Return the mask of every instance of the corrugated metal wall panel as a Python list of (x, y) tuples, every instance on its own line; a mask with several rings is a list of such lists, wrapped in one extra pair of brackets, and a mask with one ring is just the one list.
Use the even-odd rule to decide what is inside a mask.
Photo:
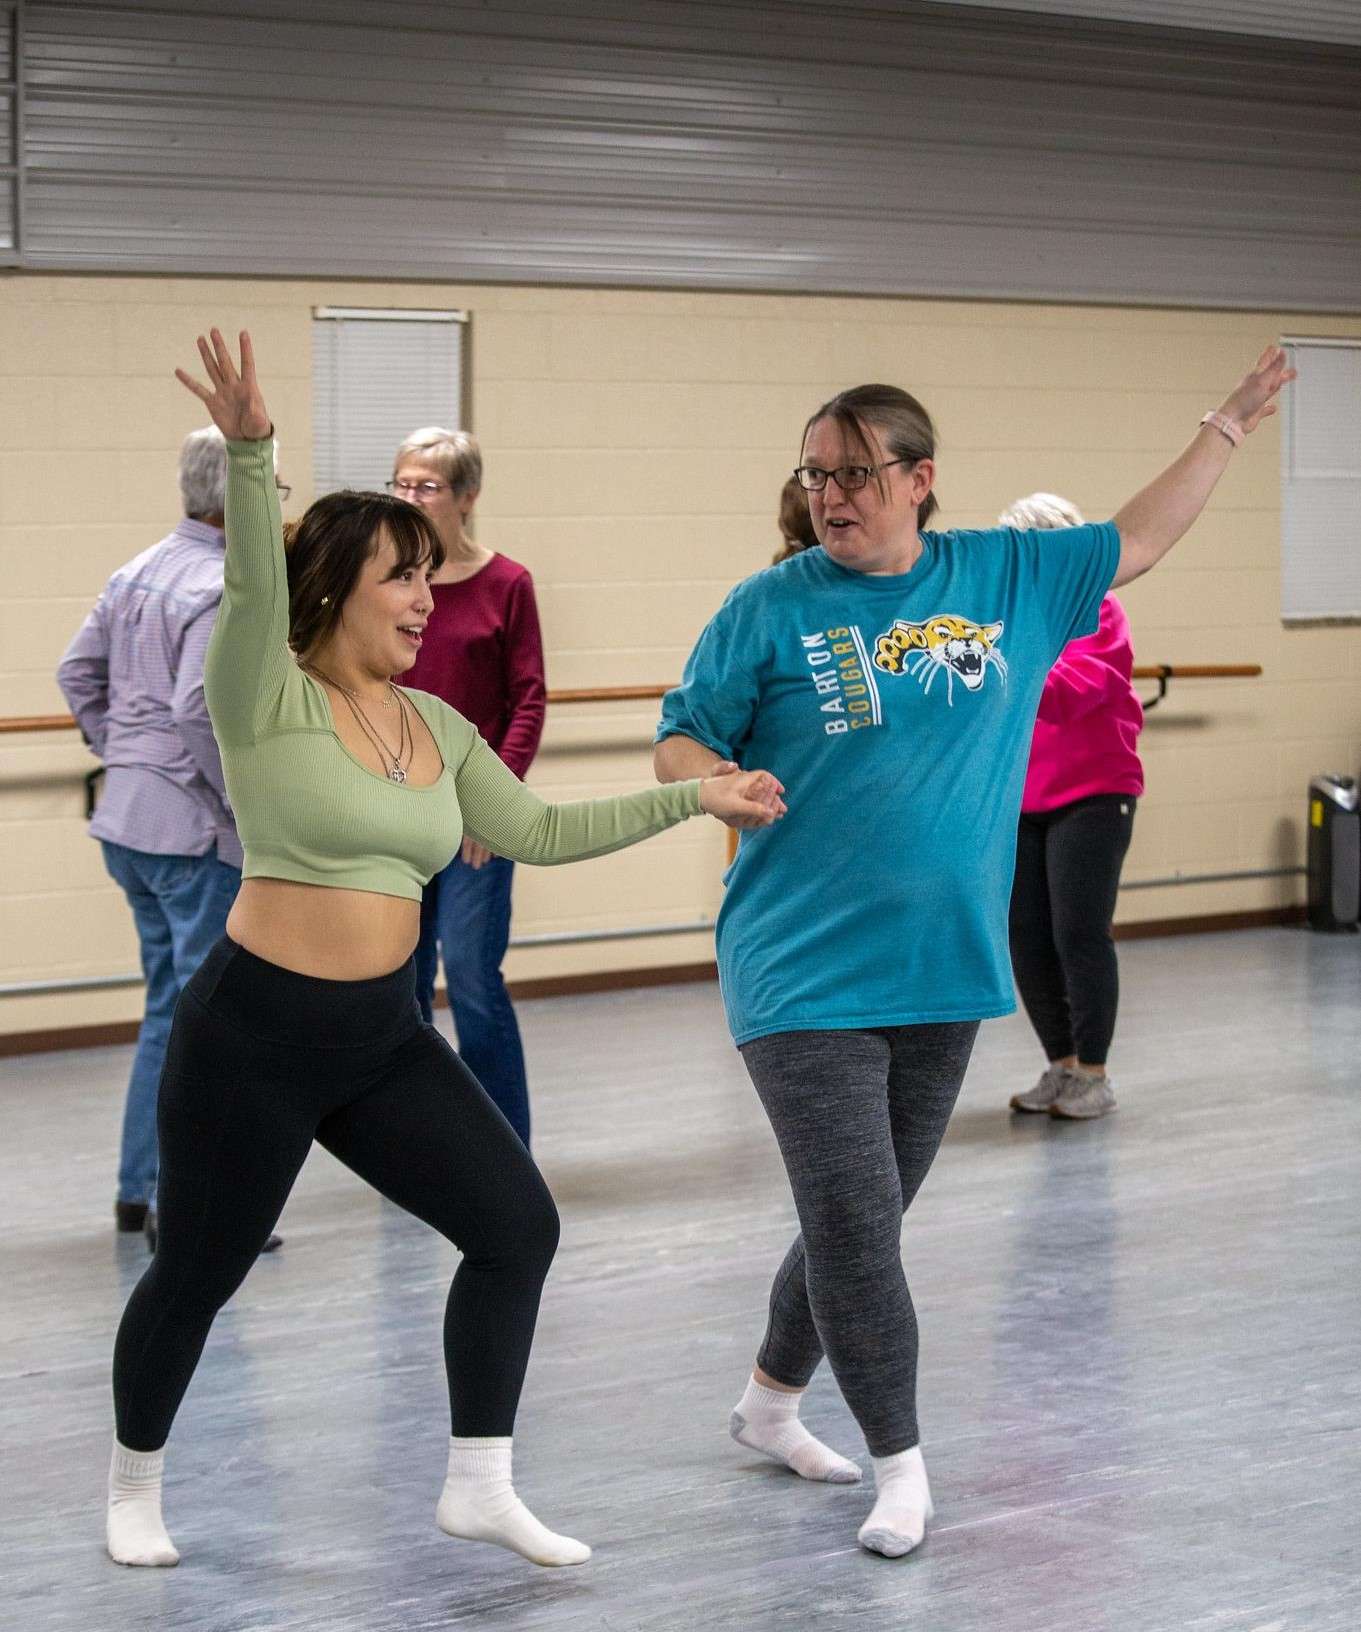
[(18, 4), (0, 4), (0, 265), (14, 265), (17, 261), (23, 182), (19, 170), (21, 121), (19, 116), (21, 104), (16, 43), (20, 28), (20, 12)]
[(1361, 9), (1356, 0), (953, 0), (953, 4), (1008, 10), (1020, 10), (1092, 20), (1123, 21), (1162, 27), (1205, 30), (1361, 46)]
[(238, 9), (194, 0), (170, 13), (149, 6), (29, 5), (27, 265), (389, 276), (1139, 300), (1328, 309), (1361, 307), (1361, 54), (1164, 34), (943, 6), (614, 4), (569, 8), (512, 0), (495, 7), (328, 3), (306, 8), (253, 0)]

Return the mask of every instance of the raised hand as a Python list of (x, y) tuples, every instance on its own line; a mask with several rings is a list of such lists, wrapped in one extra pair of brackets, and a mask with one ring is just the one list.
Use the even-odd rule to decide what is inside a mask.
[(1252, 369), (1226, 400), (1221, 411), (1240, 425), (1245, 433), (1253, 431), (1262, 420), (1275, 414), (1279, 410), (1275, 399), (1282, 386), (1296, 378), (1296, 370), (1287, 366), (1287, 354), (1283, 348), (1271, 344), (1264, 350)]
[(211, 390), (182, 369), (175, 369), (176, 376), (185, 387), (203, 402), (215, 424), (229, 440), (259, 440), (271, 435), (272, 424), (257, 383), (252, 345), (248, 332), (240, 331), (240, 367), (238, 371), (220, 331), (214, 327), (210, 332), (211, 345), (201, 334), (197, 340), (198, 350), (211, 385)]
[(709, 777), (701, 781), (700, 800), (703, 809), (730, 827), (745, 830), (768, 826), (785, 814), (787, 808), (783, 799), (784, 787), (771, 773), (760, 770), (742, 772), (735, 768)]

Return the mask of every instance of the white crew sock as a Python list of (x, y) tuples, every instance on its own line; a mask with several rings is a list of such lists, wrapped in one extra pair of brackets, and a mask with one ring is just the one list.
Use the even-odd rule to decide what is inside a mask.
[(165, 1530), (161, 1510), (161, 1494), (165, 1449), (147, 1453), (127, 1449), (115, 1440), (109, 1476), (106, 1532), (108, 1554), (117, 1563), (134, 1566), (174, 1566), (181, 1558)]
[(862, 1547), (889, 1557), (899, 1557), (915, 1549), (924, 1537), (926, 1525), (934, 1511), (920, 1445), (887, 1457), (872, 1457), (877, 1487), (877, 1498), (871, 1513), (857, 1533)]
[(860, 1466), (845, 1458), (814, 1437), (800, 1421), (798, 1415), (802, 1394), (769, 1389), (752, 1378), (730, 1417), (730, 1433), (737, 1442), (784, 1464), (807, 1480), (846, 1484), (858, 1482), (862, 1476)]
[(516, 1552), (535, 1563), (546, 1566), (582, 1564), (592, 1556), (590, 1546), (546, 1529), (515, 1494), (512, 1483), (512, 1438), (451, 1438), (447, 1479), (437, 1508), (437, 1523), (444, 1532), (460, 1538), (490, 1542)]

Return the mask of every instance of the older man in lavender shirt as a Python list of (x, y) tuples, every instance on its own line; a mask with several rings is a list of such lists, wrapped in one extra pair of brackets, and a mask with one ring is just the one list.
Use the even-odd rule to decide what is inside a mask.
[(186, 516), (170, 535), (115, 572), (60, 662), (57, 680), (89, 746), (105, 767), (104, 790), (89, 832), (101, 841), (107, 870), (124, 891), (134, 914), (146, 983), (146, 1004), (126, 1097), (115, 1213), (119, 1230), (145, 1229), (154, 1246), (158, 1087), (174, 1010), (181, 989), (221, 935), (241, 878), (241, 853), (202, 687), (204, 657), (223, 589), (226, 446), (218, 430), (210, 428), (190, 434), (181, 448), (178, 477)]

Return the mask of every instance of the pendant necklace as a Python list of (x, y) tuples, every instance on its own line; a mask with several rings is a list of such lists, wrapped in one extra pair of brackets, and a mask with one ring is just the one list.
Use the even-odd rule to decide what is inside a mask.
[(355, 693), (310, 663), (303, 663), (302, 667), (343, 695), (357, 723), (378, 754), (388, 780), (400, 784), (407, 782), (407, 769), (414, 754), (414, 737), (409, 723), (406, 700), (392, 682), (388, 680), (389, 696), (384, 706), (390, 706), (395, 701), (399, 714), (399, 737), (396, 752), (391, 748), (366, 714)]

